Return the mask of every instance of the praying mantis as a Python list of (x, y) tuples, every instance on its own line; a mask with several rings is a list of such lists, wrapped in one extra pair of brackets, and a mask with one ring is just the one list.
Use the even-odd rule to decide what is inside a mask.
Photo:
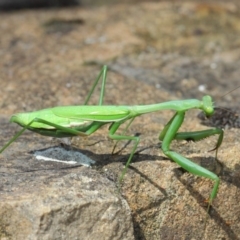
[[(26, 130), (29, 130), (46, 136), (50, 136), (58, 138), (80, 136), (84, 137), (92, 134), (104, 125), (109, 124), (108, 138), (118, 141), (123, 140), (130, 140), (134, 142), (133, 147), (126, 164), (119, 178), (121, 182), (130, 164), (140, 140), (139, 136), (129, 136), (125, 134), (127, 130), (136, 117), (145, 114), (165, 110), (174, 110), (175, 114), (165, 126), (159, 135), (159, 139), (162, 143), (161, 147), (164, 154), (188, 172), (198, 176), (208, 178), (215, 182), (210, 194), (209, 201), (208, 210), (217, 194), (220, 181), (219, 177), (214, 173), (202, 167), (176, 152), (170, 149), (171, 142), (174, 140), (187, 140), (198, 141), (213, 135), (218, 135), (218, 139), (216, 145), (212, 150), (216, 150), (217, 157), (217, 151), (221, 144), (223, 139), (223, 130), (218, 128), (192, 132), (178, 132), (184, 120), (185, 114), (188, 110), (195, 109), (199, 109), (207, 116), (211, 116), (214, 112), (214, 108), (212, 99), (209, 95), (203, 96), (202, 101), (195, 99), (181, 100), (171, 101), (148, 105), (122, 106), (103, 105), (103, 102), (107, 72), (107, 66), (105, 65), (100, 72), (95, 81), (83, 105), (79, 106), (62, 106), (44, 109), (38, 111), (14, 114), (9, 121), (18, 124), (23, 128), (14, 136), (0, 149), (0, 154)], [(97, 85), (100, 79), (102, 79), (101, 91), (98, 105), (87, 105), (91, 96)], [(116, 133), (119, 127), (128, 120), (129, 122), (121, 135)]]

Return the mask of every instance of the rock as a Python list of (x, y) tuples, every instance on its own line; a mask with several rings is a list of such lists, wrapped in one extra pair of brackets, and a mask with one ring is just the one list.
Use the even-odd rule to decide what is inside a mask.
[[(117, 239), (134, 239), (130, 210), (127, 203), (121, 196), (117, 190), (113, 182), (108, 180), (95, 171), (83, 167), (71, 173), (69, 173), (60, 178), (52, 175), (50, 178), (42, 176), (35, 181), (27, 183), (24, 186), (16, 188), (12, 185), (12, 189), (7, 192), (1, 192), (0, 199), (0, 233), (1, 239), (9, 239), (28, 240), (37, 239), (42, 240), (47, 239)], [(19, 179), (21, 178), (21, 173)]]

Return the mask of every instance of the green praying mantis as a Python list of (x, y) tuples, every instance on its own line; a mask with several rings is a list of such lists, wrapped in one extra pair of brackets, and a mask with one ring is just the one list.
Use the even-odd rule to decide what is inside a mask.
[[(130, 136), (126, 135), (126, 131), (136, 117), (145, 114), (165, 110), (174, 110), (175, 114), (165, 126), (159, 135), (159, 139), (162, 143), (161, 147), (164, 154), (188, 172), (198, 176), (207, 178), (214, 181), (214, 185), (209, 198), (208, 210), (217, 194), (220, 180), (218, 176), (212, 172), (202, 167), (176, 152), (170, 149), (171, 142), (174, 140), (187, 140), (198, 141), (215, 134), (219, 135), (218, 140), (214, 149), (217, 156), (217, 151), (221, 144), (223, 139), (223, 129), (215, 128), (202, 131), (188, 132), (178, 132), (184, 120), (185, 112), (191, 109), (199, 109), (207, 116), (211, 116), (214, 112), (214, 108), (212, 98), (208, 95), (203, 97), (202, 101), (195, 99), (172, 101), (148, 105), (124, 106), (119, 106), (103, 105), (103, 102), (107, 71), (107, 66), (103, 66), (102, 70), (97, 77), (83, 105), (81, 106), (62, 106), (44, 109), (37, 111), (25, 113), (19, 113), (12, 116), (9, 122), (15, 122), (23, 128), (3, 146), (0, 152), (1, 153), (26, 130), (29, 130), (46, 136), (50, 136), (58, 138), (80, 136), (86, 136), (90, 135), (106, 124), (110, 124), (109, 130), (108, 134), (109, 138), (117, 141), (122, 140), (131, 140), (135, 143), (120, 177), (121, 182), (130, 164), (140, 140), (139, 136)], [(98, 105), (87, 105), (92, 94), (98, 83), (102, 77), (102, 82), (100, 96)], [(128, 121), (129, 122), (122, 134), (115, 134), (120, 125)]]

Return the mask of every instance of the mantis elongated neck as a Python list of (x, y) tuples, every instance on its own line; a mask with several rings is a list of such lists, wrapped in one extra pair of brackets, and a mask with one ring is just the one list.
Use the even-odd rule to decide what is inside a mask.
[(195, 108), (199, 109), (203, 109), (203, 102), (196, 99), (189, 99), (187, 100), (182, 100), (172, 101), (155, 104), (147, 105), (143, 105), (133, 106), (133, 110), (139, 114), (143, 114), (157, 111), (164, 110), (187, 111), (186, 110)]

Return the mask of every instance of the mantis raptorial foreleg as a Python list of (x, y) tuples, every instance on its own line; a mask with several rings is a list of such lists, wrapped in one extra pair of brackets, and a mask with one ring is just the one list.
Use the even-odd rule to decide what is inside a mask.
[(214, 173), (204, 168), (193, 162), (181, 155), (169, 149), (171, 143), (174, 139), (181, 140), (189, 140), (198, 141), (202, 139), (212, 135), (219, 134), (219, 137), (215, 148), (213, 149), (218, 149), (222, 142), (223, 136), (223, 131), (220, 129), (213, 129), (188, 133), (186, 132), (180, 133), (176, 133), (182, 124), (183, 120), (184, 120), (185, 112), (177, 112), (168, 123), (160, 134), (159, 139), (162, 140), (162, 149), (165, 155), (167, 156), (187, 171), (195, 175), (204, 177), (210, 179), (214, 181), (214, 186), (210, 195), (209, 201), (208, 210), (211, 205), (214, 198), (216, 197), (220, 181), (219, 177)]
[[(215, 147), (208, 151), (212, 151), (216, 150), (215, 158), (217, 158), (218, 148), (221, 146), (223, 138), (224, 133), (222, 129), (216, 128), (211, 129), (198, 131), (188, 132), (176, 132), (174, 138), (174, 140), (183, 140), (196, 142), (211, 136), (216, 135), (218, 134), (219, 136)], [(172, 123), (172, 122), (178, 113), (177, 112), (165, 126), (163, 130), (161, 132), (159, 136), (159, 139), (162, 141), (164, 138), (166, 134), (169, 129), (169, 127)]]
[(223, 138), (223, 131), (222, 129), (214, 128), (212, 129), (204, 130), (200, 131), (188, 132), (180, 132), (176, 134), (175, 139), (178, 140), (194, 141), (195, 142), (199, 141), (207, 137), (208, 137), (219, 134), (217, 135), (219, 135), (216, 145), (213, 149), (209, 150), (209, 152), (212, 151), (216, 150), (215, 155), (215, 157), (217, 160), (218, 148), (221, 146)]

